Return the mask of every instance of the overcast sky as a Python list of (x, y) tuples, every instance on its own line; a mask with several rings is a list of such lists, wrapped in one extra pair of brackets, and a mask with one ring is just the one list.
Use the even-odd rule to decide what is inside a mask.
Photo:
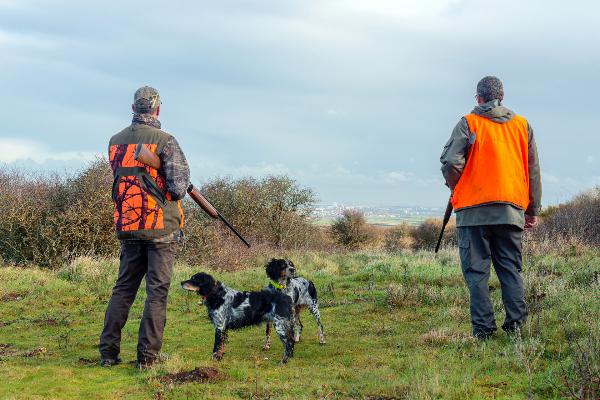
[(72, 168), (105, 151), (109, 137), (130, 123), (130, 106), (135, 89), (148, 83), (162, 93), (162, 128), (176, 136), (190, 161), (193, 180), (198, 183), (215, 176), (286, 174), (313, 188), (324, 202), (338, 201), (351, 204), (444, 206), (448, 195), (439, 171), (439, 154), (457, 120), (473, 108), (476, 82), (484, 75), (496, 75), (505, 82), (505, 105), (527, 118), (535, 130), (542, 167), (545, 205), (557, 203), (600, 183), (600, 115), (596, 107), (600, 85), (600, 3), (593, 1), (477, 1), (389, 0), (145, 1), (141, 2), (0, 0), (0, 148), (0, 162), (51, 168)]

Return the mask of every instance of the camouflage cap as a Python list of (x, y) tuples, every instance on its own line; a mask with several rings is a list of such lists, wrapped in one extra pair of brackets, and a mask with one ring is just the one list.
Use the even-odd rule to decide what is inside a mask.
[(143, 86), (136, 91), (134, 95), (134, 107), (136, 112), (143, 113), (147, 113), (156, 109), (161, 103), (159, 93), (155, 88), (148, 86)]

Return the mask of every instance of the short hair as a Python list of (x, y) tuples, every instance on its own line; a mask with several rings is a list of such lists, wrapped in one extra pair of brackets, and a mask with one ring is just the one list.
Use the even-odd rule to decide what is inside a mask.
[(500, 79), (494, 76), (486, 76), (479, 81), (477, 85), (477, 95), (481, 97), (484, 102), (488, 102), (496, 99), (502, 101), (504, 96), (503, 84)]

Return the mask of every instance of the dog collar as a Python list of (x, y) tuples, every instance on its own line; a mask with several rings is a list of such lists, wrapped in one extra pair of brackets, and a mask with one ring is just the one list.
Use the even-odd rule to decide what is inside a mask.
[(277, 289), (281, 290), (286, 288), (286, 285), (284, 285), (272, 280), (271, 282), (271, 286), (272, 285)]

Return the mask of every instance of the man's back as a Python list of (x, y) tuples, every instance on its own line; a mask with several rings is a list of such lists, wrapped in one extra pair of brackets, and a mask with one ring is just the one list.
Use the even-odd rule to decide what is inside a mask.
[(470, 310), (473, 335), (478, 338), (485, 339), (493, 335), (497, 328), (488, 283), (492, 262), (501, 283), (502, 299), (506, 315), (503, 329), (509, 332), (518, 329), (527, 320), (527, 308), (524, 297), (523, 281), (520, 275), (522, 260), (522, 228), (534, 225), (541, 208), (541, 179), (533, 130), (525, 118), (518, 116), (500, 104), (504, 97), (503, 85), (497, 77), (488, 76), (480, 80), (477, 86), (477, 107), (458, 122), (441, 155), (442, 171), (448, 185), (452, 191), (452, 205), (456, 212), (459, 252), (463, 274), (470, 293)]

